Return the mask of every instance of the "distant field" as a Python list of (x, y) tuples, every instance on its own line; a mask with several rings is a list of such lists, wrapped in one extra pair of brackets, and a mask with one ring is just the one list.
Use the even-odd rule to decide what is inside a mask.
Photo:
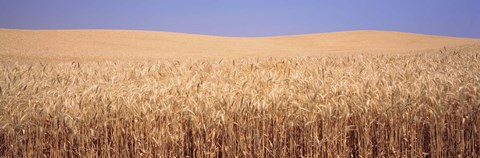
[(33, 31), (1, 30), (0, 44), (0, 156), (13, 157), (258, 157), (480, 157), (480, 50), (475, 40), (399, 33), (362, 31), (312, 35), (256, 38), (233, 38), (178, 34), (120, 31)]
[(293, 57), (320, 56), (328, 54), (335, 55), (370, 53), (395, 54), (428, 51), (436, 51), (441, 48), (445, 47), (453, 49), (458, 47), (473, 46), (480, 48), (480, 39), (469, 39), (384, 31), (354, 31), (301, 35), (251, 38), (224, 37), (174, 33), (145, 31), (103, 30), (41, 30), (37, 31), (29, 30), (0, 30), (0, 60), (10, 60), (14, 59), (27, 60), (56, 61), (70, 61), (137, 60), (141, 61), (165, 59), (211, 59), (251, 57)]

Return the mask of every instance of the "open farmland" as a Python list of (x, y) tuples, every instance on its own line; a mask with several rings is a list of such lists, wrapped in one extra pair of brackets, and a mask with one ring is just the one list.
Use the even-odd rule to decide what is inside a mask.
[[(395, 50), (403, 53), (391, 53), (355, 54), (353, 47), (340, 55), (331, 54), (311, 55), (318, 49), (305, 45), (301, 46), (306, 53), (295, 57), (296, 47), (278, 47), (285, 55), (276, 58), (273, 49), (239, 46), (239, 50), (257, 53), (263, 51), (268, 53), (257, 57), (246, 54), (235, 54), (221, 58), (210, 58), (212, 54), (198, 52), (202, 57), (181, 59), (170, 57), (168, 53), (164, 59), (158, 54), (152, 55), (153, 60), (141, 60), (151, 54), (145, 53), (135, 54), (131, 56), (123, 54), (108, 54), (112, 50), (93, 44), (91, 49), (101, 48), (106, 54), (67, 54), (59, 60), (58, 55), (64, 52), (90, 49), (87, 45), (77, 49), (66, 49), (63, 44), (47, 49), (32, 46), (40, 43), (7, 42), (3, 46), (0, 67), (0, 155), (10, 157), (94, 157), (237, 157), (423, 157), (480, 157), (480, 52), (477, 45), (452, 48), (437, 47), (443, 42), (423, 47), (425, 52), (407, 53), (409, 48), (379, 45), (380, 48), (365, 46), (367, 50)], [(215, 54), (224, 50), (238, 50), (227, 44), (228, 48), (213, 50)], [(181, 56), (187, 56), (189, 50), (179, 48)], [(119, 56), (114, 60), (105, 60), (110, 56)], [(42, 54), (35, 54), (35, 50), (45, 51)], [(275, 37), (284, 40), (294, 37)], [(414, 46), (413, 50), (424, 50)], [(251, 40), (272, 40), (272, 38)], [(53, 55), (48, 59), (49, 50)]]
[(85, 155), (118, 156), (198, 156), (203, 157), (226, 156), (266, 157), (273, 156), (288, 157), (292, 156), (359, 155), (367, 157), (378, 155), (388, 156), (401, 155), (418, 157), (428, 153), (435, 157), (458, 155), (476, 157), (480, 151), (480, 113), (479, 109), (480, 69), (480, 52), (430, 53), (429, 54), (331, 57), (314, 58), (200, 61), (176, 61), (145, 63), (92, 63), (34, 64), (28, 65), (16, 64), (2, 65), (1, 72), (1, 142), (0, 154), (14, 157), (19, 155), (40, 156), (64, 156)]
[(22, 30), (0, 29), (0, 59), (9, 61), (15, 59), (23, 61), (27, 60), (42, 61), (107, 61), (116, 60), (137, 61), (183, 59), (225, 59), (279, 57), (285, 57), (289, 58), (296, 57), (331, 55), (372, 54), (399, 54), (429, 51), (437, 51), (442, 47), (453, 48), (471, 46), (480, 47), (480, 39), (459, 38), (387, 31), (374, 31), (368, 30), (299, 35), (248, 38), (212, 36), (176, 33), (147, 31), (115, 30)]

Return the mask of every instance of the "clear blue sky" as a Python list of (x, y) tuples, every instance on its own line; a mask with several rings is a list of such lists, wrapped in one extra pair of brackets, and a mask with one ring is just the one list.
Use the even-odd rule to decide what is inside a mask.
[(471, 37), (480, 38), (480, 0), (323, 0), (229, 0), (130, 0), (0, 0), (0, 28), (35, 29), (121, 29), (150, 30), (228, 36), (260, 36), (283, 35), (327, 32), (353, 30), (386, 30), (463, 37)]

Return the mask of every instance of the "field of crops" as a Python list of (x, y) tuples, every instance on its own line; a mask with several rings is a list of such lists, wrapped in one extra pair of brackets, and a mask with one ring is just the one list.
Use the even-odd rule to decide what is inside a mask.
[(110, 62), (15, 62), (1, 61), (0, 66), (0, 156), (15, 157), (75, 157), (80, 156), (125, 157), (335, 157), (480, 157), (480, 51), (466, 51), (442, 50), (437, 52), (396, 55), (362, 55), (284, 58), (251, 58), (215, 60), (205, 59), (165, 60), (153, 62), (130, 62), (126, 61)]

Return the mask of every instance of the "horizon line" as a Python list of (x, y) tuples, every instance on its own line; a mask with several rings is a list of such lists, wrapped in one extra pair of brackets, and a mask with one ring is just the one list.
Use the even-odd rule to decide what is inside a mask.
[(402, 31), (383, 29), (361, 29), (343, 30), (337, 31), (315, 32), (311, 32), (295, 34), (280, 34), (276, 35), (254, 36), (237, 36), (221, 35), (211, 34), (193, 33), (187, 32), (167, 31), (147, 29), (115, 29), (93, 28), (73, 28), (75, 29), (70, 28), (54, 29), (49, 28), (45, 29), (33, 29), (29, 28), (29, 29), (18, 28), (0, 27), (0, 30), (10, 30), (33, 31), (138, 31), (149, 32), (166, 33), (170, 33), (190, 35), (209, 36), (216, 37), (239, 38), (257, 38), (280, 37), (297, 36), (308, 35), (313, 35), (320, 34), (337, 33), (348, 32), (367, 31), (390, 32), (413, 34), (434, 36), (445, 37), (461, 38), (468, 39), (480, 39), (480, 37), (467, 37), (457, 36), (443, 35), (423, 33), (412, 32)]

